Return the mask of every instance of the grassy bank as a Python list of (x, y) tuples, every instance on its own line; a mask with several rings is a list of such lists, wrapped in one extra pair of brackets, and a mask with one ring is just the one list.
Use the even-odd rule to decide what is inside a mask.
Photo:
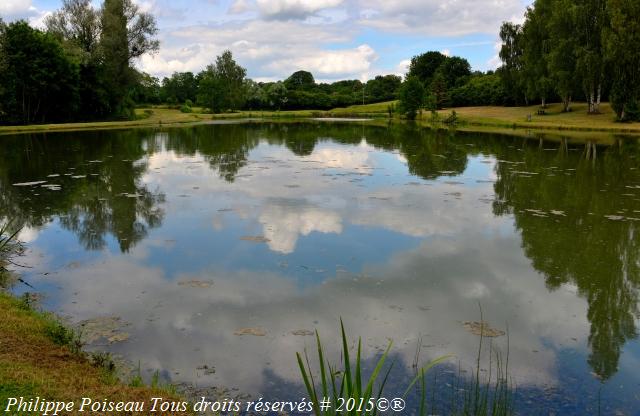
[[(0, 310), (2, 314), (0, 321), (0, 408), (5, 409), (8, 398), (22, 396), (26, 399), (38, 397), (54, 400), (75, 401), (77, 409), (82, 397), (86, 397), (101, 401), (143, 401), (148, 410), (152, 397), (175, 398), (164, 389), (145, 387), (133, 387), (118, 381), (111, 369), (105, 367), (105, 362), (88, 356), (77, 351), (73, 344), (73, 339), (66, 330), (49, 315), (35, 311), (25, 305), (23, 301), (16, 299), (4, 292), (0, 292)], [(117, 414), (138, 414), (133, 412), (117, 412)]]
[[(538, 114), (539, 106), (519, 107), (463, 107), (455, 108), (458, 118), (458, 125), (468, 130), (507, 129), (552, 130), (567, 132), (599, 132), (640, 134), (640, 123), (615, 123), (613, 111), (608, 103), (601, 104), (601, 113), (596, 115), (588, 115), (586, 111), (587, 107), (585, 103), (574, 103), (572, 112), (562, 113), (560, 104), (550, 104), (543, 115)], [(272, 119), (322, 117), (354, 117), (387, 118), (389, 106), (398, 102), (391, 101), (381, 103), (361, 105), (333, 109), (328, 111), (312, 110), (284, 111), (245, 111), (212, 115), (204, 112), (202, 108), (194, 107), (192, 113), (183, 113), (178, 110), (164, 107), (137, 109), (138, 120), (123, 121), (52, 124), (17, 126), (0, 126), (0, 135), (5, 134), (33, 132), (72, 131), (99, 129), (116, 129), (140, 127), (163, 127), (247, 118)], [(418, 118), (418, 122), (428, 122), (432, 116), (429, 112), (423, 111)], [(451, 109), (439, 110), (440, 118), (445, 118), (451, 113)], [(532, 121), (527, 121), (530, 114)]]

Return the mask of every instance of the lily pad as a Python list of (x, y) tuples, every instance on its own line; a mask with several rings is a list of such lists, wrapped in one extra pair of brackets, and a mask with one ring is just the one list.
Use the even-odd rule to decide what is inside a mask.
[(291, 331), (291, 334), (297, 336), (311, 336), (315, 334), (314, 332), (306, 329), (299, 329)]
[(468, 331), (475, 335), (486, 337), (497, 337), (505, 335), (504, 331), (497, 329), (491, 327), (488, 322), (484, 321), (479, 322), (477, 321), (463, 321), (463, 327)]
[(258, 336), (265, 336), (267, 332), (263, 329), (258, 327), (246, 327), (248, 328), (243, 328), (237, 329), (234, 333), (234, 335), (241, 336), (247, 335)]

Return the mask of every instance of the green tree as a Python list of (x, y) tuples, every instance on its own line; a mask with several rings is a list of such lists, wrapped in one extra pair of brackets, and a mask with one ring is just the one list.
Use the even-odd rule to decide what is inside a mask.
[(200, 102), (209, 107), (212, 111), (217, 112), (229, 110), (233, 111), (242, 108), (246, 99), (245, 83), (246, 69), (236, 63), (230, 51), (226, 50), (221, 55), (216, 58), (215, 64), (208, 65), (206, 70), (200, 76), (199, 92), (198, 97)]
[(398, 94), (400, 110), (408, 119), (413, 120), (415, 119), (418, 111), (423, 107), (425, 98), (425, 90), (420, 80), (414, 76), (409, 76), (401, 86)]
[(578, 40), (576, 36), (576, 30), (574, 17), (575, 11), (575, 5), (572, 0), (556, 0), (553, 6), (551, 17), (548, 22), (548, 28), (550, 35), (548, 63), (549, 74), (553, 80), (556, 92), (560, 96), (563, 106), (563, 112), (569, 111), (573, 96), (578, 88), (578, 83), (576, 73), (576, 51), (578, 47)]
[(414, 56), (411, 60), (407, 77), (416, 77), (426, 86), (430, 85), (433, 77), (436, 72), (445, 60), (446, 56), (439, 52), (435, 51), (430, 51), (420, 55)]
[(86, 63), (93, 59), (99, 43), (100, 35), (100, 12), (92, 7), (90, 0), (64, 0), (62, 8), (50, 15), (45, 20), (45, 25), (48, 32), (54, 35), (60, 40), (65, 43), (66, 48), (73, 54), (79, 55), (81, 63)]
[(526, 101), (526, 95), (523, 90), (523, 30), (521, 25), (516, 24), (509, 22), (503, 22), (499, 33), (502, 43), (499, 55), (503, 65), (499, 68), (498, 72), (506, 93), (512, 103), (517, 104), (521, 102), (522, 98)]
[(0, 28), (0, 64), (2, 68), (2, 76), (0, 76), (0, 101), (2, 105), (0, 113), (0, 122), (17, 124), (40, 123), (51, 121), (63, 121), (72, 117), (78, 104), (77, 91), (78, 67), (68, 59), (60, 44), (53, 36), (31, 27), (25, 21), (19, 21)]
[(610, 99), (618, 120), (622, 121), (631, 120), (640, 116), (637, 112), (638, 104), (640, 100), (640, 51), (638, 47), (640, 43), (640, 3), (636, 0), (607, 0), (607, 8), (610, 18), (610, 23), (604, 33), (606, 59), (612, 70), (611, 75), (612, 82)]
[(437, 71), (443, 75), (448, 90), (449, 89), (463, 85), (471, 75), (471, 67), (468, 61), (460, 57), (454, 56), (452, 57), (446, 57), (444, 61), (441, 64)]
[(599, 107), (601, 99), (605, 73), (604, 47), (602, 40), (603, 31), (608, 24), (608, 17), (606, 11), (606, 0), (576, 0), (576, 4), (574, 17), (578, 38), (576, 53), (576, 66), (581, 78), (583, 91), (587, 100), (589, 113), (599, 113)]
[(397, 98), (398, 90), (402, 82), (401, 76), (393, 75), (387, 75), (383, 76), (379, 75), (373, 79), (368, 81), (366, 85), (366, 96), (368, 102), (377, 102), (393, 100)]
[(101, 13), (101, 31), (100, 44), (103, 78), (107, 88), (111, 113), (118, 117), (132, 117), (132, 101), (128, 94), (130, 87), (135, 83), (135, 77), (130, 65), (132, 60), (150, 52), (156, 52), (159, 47), (159, 43), (154, 37), (157, 33), (157, 26), (152, 15), (140, 12), (138, 6), (130, 0), (105, 0)]
[(446, 79), (442, 71), (438, 70), (432, 79), (430, 86), (429, 85), (430, 92), (434, 98), (435, 102), (436, 108), (439, 109), (446, 107), (449, 103), (448, 97), (447, 84)]
[(244, 85), (244, 89), (246, 94), (246, 98), (245, 107), (250, 110), (259, 109), (265, 107), (267, 100), (265, 91), (262, 86), (258, 83), (250, 79), (246, 79)]
[(283, 106), (287, 103), (288, 99), (287, 95), (288, 91), (283, 82), (276, 82), (269, 86), (266, 93), (268, 102), (270, 107), (280, 110)]
[(310, 72), (306, 71), (297, 71), (284, 81), (284, 84), (288, 91), (295, 90), (309, 90), (314, 88), (316, 84), (313, 76)]
[(539, 99), (543, 108), (546, 107), (546, 103), (553, 90), (553, 86), (548, 67), (550, 38), (549, 37), (548, 22), (551, 16), (552, 8), (552, 4), (551, 0), (536, 0), (533, 6), (528, 8), (525, 16), (526, 20), (523, 26), (522, 44), (523, 52), (522, 58), (523, 64), (523, 72), (525, 88), (525, 93), (528, 99)]

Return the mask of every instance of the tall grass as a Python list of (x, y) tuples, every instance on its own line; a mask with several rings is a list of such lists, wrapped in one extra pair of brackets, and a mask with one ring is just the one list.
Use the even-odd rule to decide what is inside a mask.
[(11, 223), (8, 222), (0, 226), (0, 267), (4, 268), (4, 264), (10, 262), (11, 257), (15, 255), (19, 251), (21, 247), (20, 243), (17, 240), (17, 236), (20, 231), (20, 228), (12, 233), (10, 230)]
[[(303, 354), (296, 353), (298, 363), (303, 381), (308, 394), (313, 404), (313, 409), (316, 416), (346, 415), (355, 416), (377, 415), (376, 405), (370, 405), (381, 398), (390, 373), (393, 366), (393, 362), (383, 371), (385, 363), (392, 347), (392, 341), (388, 344), (387, 348), (378, 360), (368, 379), (363, 378), (361, 337), (358, 340), (355, 361), (351, 360), (348, 340), (344, 326), (341, 319), (342, 363), (342, 368), (332, 365), (325, 357), (324, 350), (318, 333), (316, 330), (316, 347), (318, 356), (319, 380), (316, 382), (306, 349)], [(406, 397), (416, 383), (420, 382), (423, 391), (421, 409), (425, 409), (425, 374), (430, 368), (450, 357), (444, 356), (430, 362), (418, 370), (418, 374), (409, 384), (403, 397)], [(321, 401), (328, 399), (331, 403), (326, 409), (321, 406)], [(348, 410), (349, 406), (343, 406), (350, 401), (356, 405)], [(344, 411), (337, 411), (341, 406)]]
[(20, 253), (23, 247), (17, 239), (17, 236), (20, 231), (20, 229), (11, 232), (11, 223), (8, 222), (0, 226), (0, 288), (4, 288), (7, 287), (10, 281), (8, 272), (6, 266), (12, 262), (12, 258)]
[[(401, 398), (405, 398), (413, 391), (417, 392), (418, 403), (408, 403), (417, 407), (417, 413), (421, 416), (429, 414), (446, 414), (460, 416), (509, 416), (514, 414), (514, 397), (515, 389), (509, 378), (508, 333), (507, 337), (507, 352), (505, 356), (489, 342), (489, 357), (488, 376), (481, 376), (482, 356), (485, 340), (481, 332), (475, 369), (468, 379), (460, 368), (450, 384), (445, 377), (439, 380), (434, 372), (433, 384), (428, 385), (426, 375), (431, 368), (452, 356), (448, 355), (431, 361), (422, 367), (418, 367), (420, 347), (417, 348), (413, 366), (416, 374), (407, 386)], [(319, 335), (316, 330), (317, 369), (314, 374), (307, 351), (296, 354), (297, 360), (304, 385), (313, 406), (315, 416), (347, 415), (352, 416), (375, 416), (378, 412), (375, 406), (367, 406), (371, 399), (374, 403), (381, 398), (393, 367), (393, 362), (385, 367), (393, 343), (390, 341), (386, 349), (378, 359), (369, 377), (365, 379), (362, 372), (361, 338), (358, 339), (355, 360), (352, 360), (344, 324), (341, 319), (342, 364), (340, 368), (328, 361)], [(450, 403), (442, 413), (436, 407), (436, 396), (444, 397), (448, 388), (451, 392)], [(356, 407), (348, 411), (343, 405), (343, 411), (337, 410), (340, 403), (346, 403), (351, 398)], [(431, 406), (428, 412), (427, 397), (428, 390), (431, 395)], [(321, 406), (321, 401), (325, 400), (329, 398), (330, 406)]]

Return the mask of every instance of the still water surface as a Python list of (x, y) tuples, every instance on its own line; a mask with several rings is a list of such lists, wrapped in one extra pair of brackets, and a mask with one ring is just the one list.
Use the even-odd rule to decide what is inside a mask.
[[(363, 123), (282, 123), (212, 125), (178, 129), (86, 132), (0, 137), (0, 218), (10, 218), (24, 227), (19, 237), (29, 245), (21, 277), (43, 295), (42, 305), (83, 327), (91, 348), (108, 350), (140, 365), (146, 375), (158, 371), (164, 378), (206, 395), (275, 399), (298, 398), (303, 393), (294, 353), (315, 346), (311, 331), (318, 330), (337, 361), (339, 318), (343, 318), (351, 338), (362, 336), (366, 359), (372, 361), (392, 338), (397, 365), (390, 391), (403, 391), (420, 344), (420, 362), (452, 353), (451, 368), (473, 369), (479, 341), (464, 322), (479, 321), (479, 303), (489, 326), (509, 333), (509, 372), (516, 386), (519, 414), (593, 414), (600, 403), (602, 414), (640, 415), (640, 345), (638, 341), (640, 269), (640, 177), (637, 142), (627, 140), (607, 149), (599, 147), (596, 161), (585, 159), (584, 148), (497, 135), (435, 133), (409, 126), (376, 127)], [(507, 336), (493, 337), (493, 346), (506, 351)], [(16, 293), (34, 290), (16, 284)], [(450, 388), (440, 382), (443, 397)], [(446, 380), (447, 365), (440, 369)]]

